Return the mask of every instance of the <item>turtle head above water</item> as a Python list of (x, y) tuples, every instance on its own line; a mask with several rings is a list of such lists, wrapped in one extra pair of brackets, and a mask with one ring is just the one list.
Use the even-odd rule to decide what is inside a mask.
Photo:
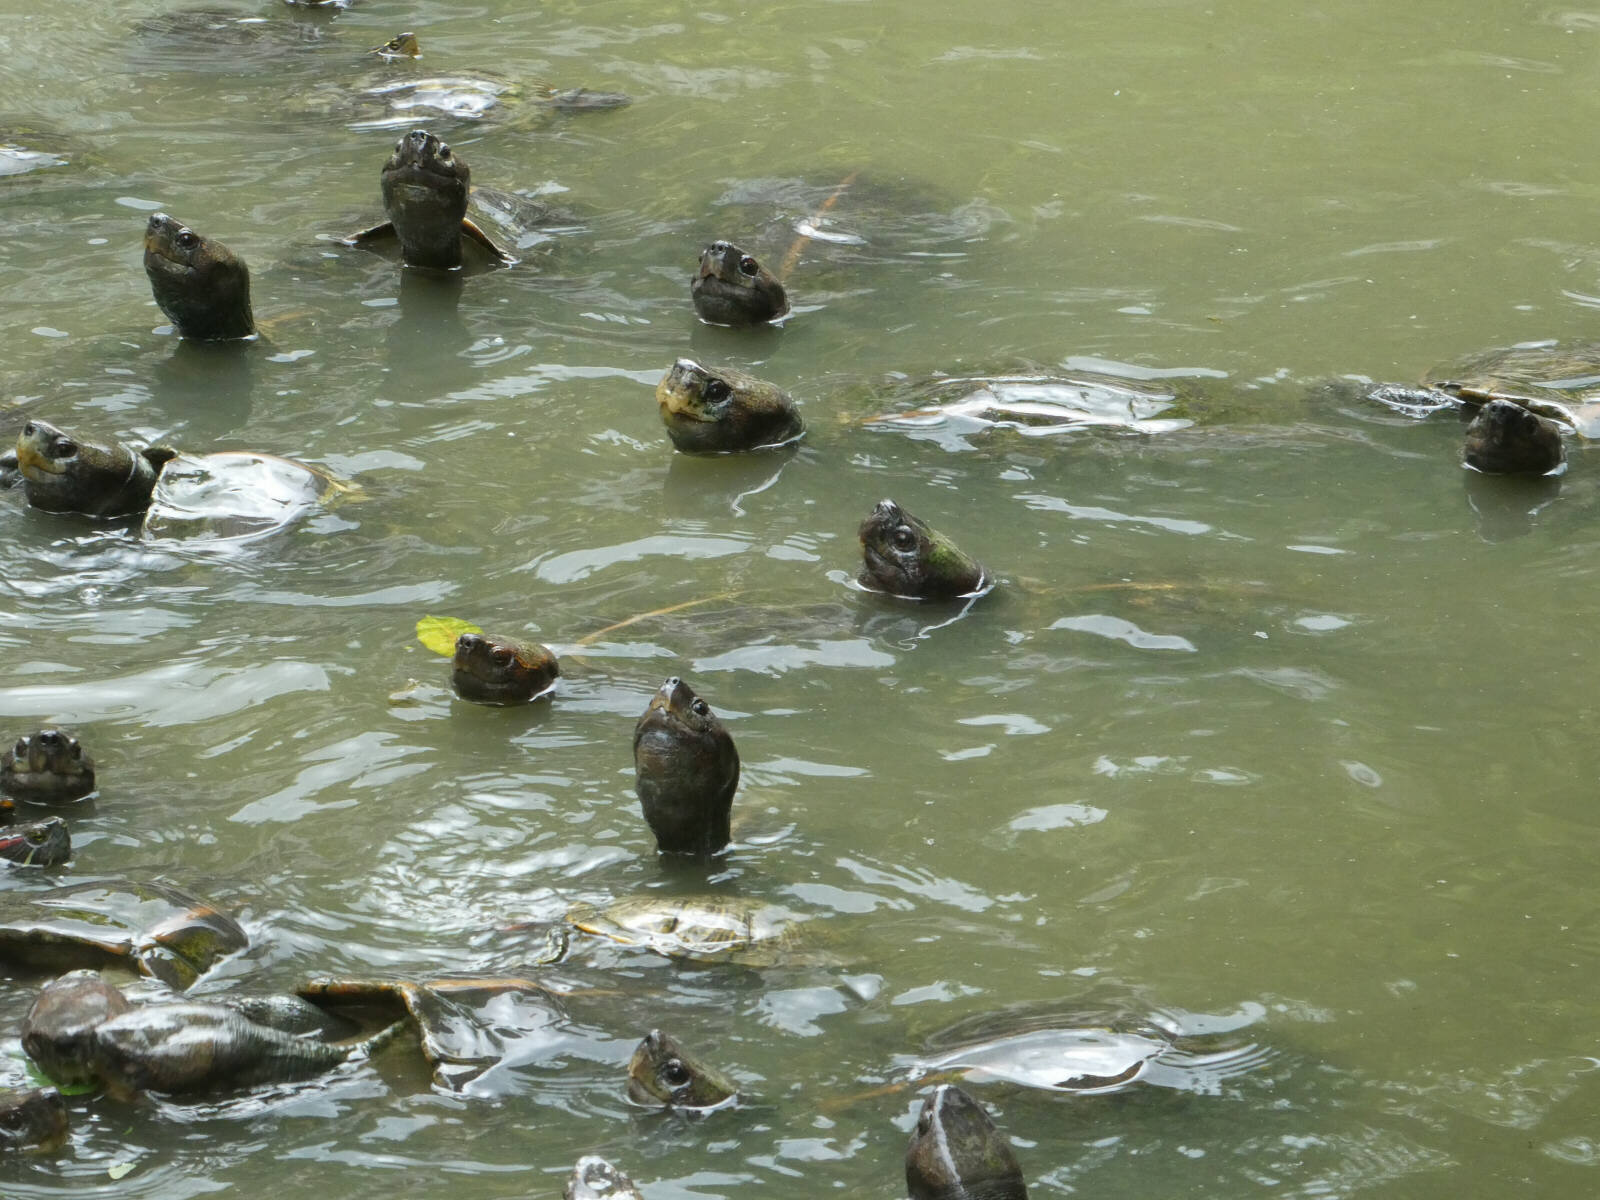
[(900, 507), (891, 499), (881, 500), (860, 526), (859, 535), (863, 553), (863, 569), (860, 580), (864, 587), (904, 597), (935, 600), (953, 598), (980, 592), (988, 582), (984, 568), (924, 521)]
[(782, 284), (753, 257), (731, 242), (717, 240), (701, 251), (697, 273), (691, 281), (691, 292), (697, 312), (706, 322), (734, 326), (761, 324), (783, 316), (788, 310), (788, 300)]
[(200, 235), (167, 214), (158, 211), (149, 218), (144, 237), (144, 265), (157, 303), (182, 338), (199, 341), (218, 341), (250, 338), (256, 334), (250, 300), (249, 273), (246, 263), (218, 241)]
[(946, 1084), (937, 1087), (925, 1098), (906, 1152), (905, 1169), (910, 1200), (1026, 1200), (1027, 1194), (1021, 1171), (1005, 1135), (1000, 1132), (980, 1105), (957, 1086)]
[(159, 469), (177, 454), (166, 447), (150, 447), (138, 452), (117, 442), (99, 443), (78, 437), (36, 418), (25, 423), (16, 443), (17, 466), (30, 504), (46, 511), (83, 513), (96, 516), (119, 516), (141, 512), (148, 507)]

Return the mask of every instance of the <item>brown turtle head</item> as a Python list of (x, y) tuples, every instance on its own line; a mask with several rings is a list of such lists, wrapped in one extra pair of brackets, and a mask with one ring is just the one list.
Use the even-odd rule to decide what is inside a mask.
[(461, 238), (470, 187), (470, 168), (448, 145), (424, 129), (416, 129), (401, 137), (382, 171), (381, 185), (385, 208), (401, 244), (403, 262), (411, 266), (454, 271), (462, 265)]
[(701, 251), (697, 273), (691, 282), (691, 292), (697, 312), (706, 322), (734, 326), (758, 324), (776, 319), (788, 311), (788, 301), (782, 284), (753, 257), (734, 244), (718, 240)]
[(26, 423), (17, 440), (16, 455), (27, 498), (34, 507), (54, 512), (77, 512), (97, 516), (114, 516), (138, 513), (147, 508), (160, 467), (176, 455), (174, 451), (159, 446), (136, 452), (120, 443), (91, 443), (37, 418)]
[(664, 681), (637, 722), (634, 737), (636, 788), (644, 815), (662, 852), (701, 855), (715, 854), (725, 848), (730, 838), (731, 805), (741, 770), (734, 741), (708, 704), (677, 676)]
[(201, 341), (220, 341), (253, 337), (256, 333), (250, 301), (249, 272), (245, 262), (220, 242), (202, 236), (163, 212), (150, 216), (144, 238), (144, 264), (156, 301), (182, 338)]
[(71, 853), (70, 837), (66, 823), (61, 817), (57, 816), (19, 826), (0, 829), (0, 858), (22, 866), (55, 866), (67, 861)]
[(455, 645), (452, 667), (452, 681), (457, 693), (465, 699), (488, 704), (513, 704), (526, 702), (550, 692), (560, 672), (556, 656), (545, 646), (474, 633), (459, 635)]
[(31, 735), (21, 736), (0, 758), (0, 791), (36, 802), (58, 802), (78, 799), (95, 789), (95, 772), (92, 758), (84, 752), (77, 738), (64, 729), (44, 728)]
[(980, 1105), (956, 1085), (939, 1085), (924, 1101), (906, 1153), (905, 1168), (910, 1200), (950, 1200), (954, 1198), (981, 1197), (985, 1200), (1026, 1200), (1027, 1194), (1021, 1171), (1009, 1144)]
[(737, 1096), (738, 1085), (723, 1073), (688, 1054), (674, 1038), (658, 1030), (652, 1030), (637, 1046), (630, 1060), (628, 1094), (636, 1103), (696, 1109), (706, 1109), (720, 1105)]
[(56, 1149), (65, 1142), (68, 1131), (67, 1102), (55, 1088), (38, 1088), (20, 1091), (8, 1089), (0, 1092), (0, 1149), (34, 1147), (46, 1150)]
[(106, 1020), (131, 1010), (132, 1006), (120, 991), (106, 983), (93, 971), (76, 971), (60, 977), (42, 989), (23, 1021), (21, 1041), (26, 1053), (52, 1081), (62, 1085), (89, 1082), (93, 1077), (94, 1030)]
[(416, 34), (411, 31), (404, 31), (380, 46), (372, 48), (369, 52), (387, 60), (406, 58), (416, 59), (421, 57), (420, 43)]
[(949, 599), (978, 592), (988, 583), (985, 569), (933, 528), (889, 499), (881, 500), (860, 526), (859, 535), (863, 553), (863, 570), (859, 580), (864, 587), (904, 597), (923, 599)]
[(679, 358), (658, 384), (655, 394), (663, 421), (676, 448), (688, 452), (731, 452), (776, 446), (795, 440), (802, 431), (802, 423), (791, 398), (778, 387), (736, 370), (708, 367), (688, 358)]
[(1463, 460), (1467, 466), (1487, 474), (1545, 475), (1553, 472), (1565, 462), (1565, 450), (1560, 431), (1555, 423), (1510, 400), (1492, 399), (1483, 405), (1466, 429)]

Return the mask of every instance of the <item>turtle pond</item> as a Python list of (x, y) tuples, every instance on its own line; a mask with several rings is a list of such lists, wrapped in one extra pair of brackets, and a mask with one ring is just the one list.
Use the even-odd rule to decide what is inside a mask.
[[(270, 0), (0, 4), (0, 442), (37, 420), (89, 437), (298, 458), (350, 486), (286, 528), (255, 537), (152, 536), (0, 497), (0, 742), (63, 725), (97, 761), (98, 792), (66, 807), (74, 858), (53, 870), (0, 864), (0, 925), (31, 911), (52, 886), (156, 880), (232, 913), (250, 942), (200, 973), (191, 1000), (374, 980), (433, 1023), (321, 1077), (228, 1095), (68, 1098), (71, 1138), (58, 1152), (0, 1159), (0, 1196), (555, 1197), (581, 1154), (612, 1159), (654, 1200), (902, 1196), (904, 1146), (928, 1085), (957, 1078), (1009, 1134), (1032, 1196), (1575, 1197), (1600, 1180), (1600, 877), (1590, 622), (1600, 590), (1600, 456), (1570, 435), (1566, 474), (1528, 483), (1464, 471), (1459, 416), (1379, 405), (1350, 377), (1403, 384), (1492, 348), (1600, 334), (1598, 6), (1576, 3), (930, 3), (400, 2), (315, 12)], [(658, 861), (633, 788), (632, 727), (666, 677), (681, 676), (721, 716), (743, 759), (729, 855), (708, 869)], [(473, 218), (520, 263), (442, 280), (336, 239), (382, 221), (379, 168), (412, 123), (446, 139), (483, 189)], [(673, 451), (652, 391), (680, 356), (750, 372), (795, 396), (808, 433), (786, 450), (702, 458)], [(206, 347), (174, 337), (139, 263), (145, 221), (163, 210), (249, 261), (260, 342)], [(976, 601), (917, 605), (859, 589), (860, 521), (890, 497), (982, 560), (998, 585)], [(553, 698), (503, 709), (462, 702), (415, 626), (431, 614), (553, 647), (562, 663)], [(702, 246), (726, 238), (784, 278), (792, 311), (777, 325), (730, 330), (697, 321), (688, 288)], [(629, 1100), (628, 1060), (656, 1028), (738, 1082), (739, 1102), (690, 1120)], [(619, 918), (693, 902), (796, 923), (760, 953), (674, 959)], [(0, 972), (0, 1087), (29, 1082), (20, 1025), (47, 974), (11, 963)], [(135, 974), (131, 923), (102, 969), (141, 1001), (160, 986)], [(540, 99), (575, 87), (632, 96), (628, 107), (558, 107)], [(424, 57), (386, 64), (366, 51), (413, 29)]]

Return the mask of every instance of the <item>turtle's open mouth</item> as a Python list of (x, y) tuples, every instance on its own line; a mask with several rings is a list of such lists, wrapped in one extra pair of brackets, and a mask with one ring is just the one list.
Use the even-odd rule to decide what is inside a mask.
[(16, 450), (19, 468), (25, 480), (40, 482), (42, 476), (58, 476), (65, 473), (66, 468), (64, 464), (41, 453), (37, 446), (24, 439), (19, 439)]
[(709, 423), (713, 422), (717, 419), (706, 412), (700, 404), (698, 395), (690, 388), (673, 386), (670, 378), (658, 386), (656, 397), (663, 412), (680, 418)]

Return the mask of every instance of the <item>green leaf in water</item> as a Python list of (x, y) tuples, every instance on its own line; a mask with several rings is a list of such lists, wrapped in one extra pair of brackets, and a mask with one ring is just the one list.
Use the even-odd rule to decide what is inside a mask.
[(135, 1164), (128, 1162), (119, 1162), (113, 1164), (107, 1168), (107, 1174), (110, 1179), (115, 1180), (119, 1180), (133, 1171)]
[(416, 630), (419, 641), (430, 651), (443, 656), (453, 656), (455, 640), (463, 633), (483, 633), (481, 628), (461, 619), (427, 615), (417, 621)]
[(55, 1089), (64, 1096), (81, 1095), (95, 1092), (100, 1088), (96, 1082), (84, 1082), (68, 1084), (61, 1084), (50, 1078), (31, 1061), (26, 1061), (25, 1070), (29, 1081), (33, 1086), (51, 1088)]

